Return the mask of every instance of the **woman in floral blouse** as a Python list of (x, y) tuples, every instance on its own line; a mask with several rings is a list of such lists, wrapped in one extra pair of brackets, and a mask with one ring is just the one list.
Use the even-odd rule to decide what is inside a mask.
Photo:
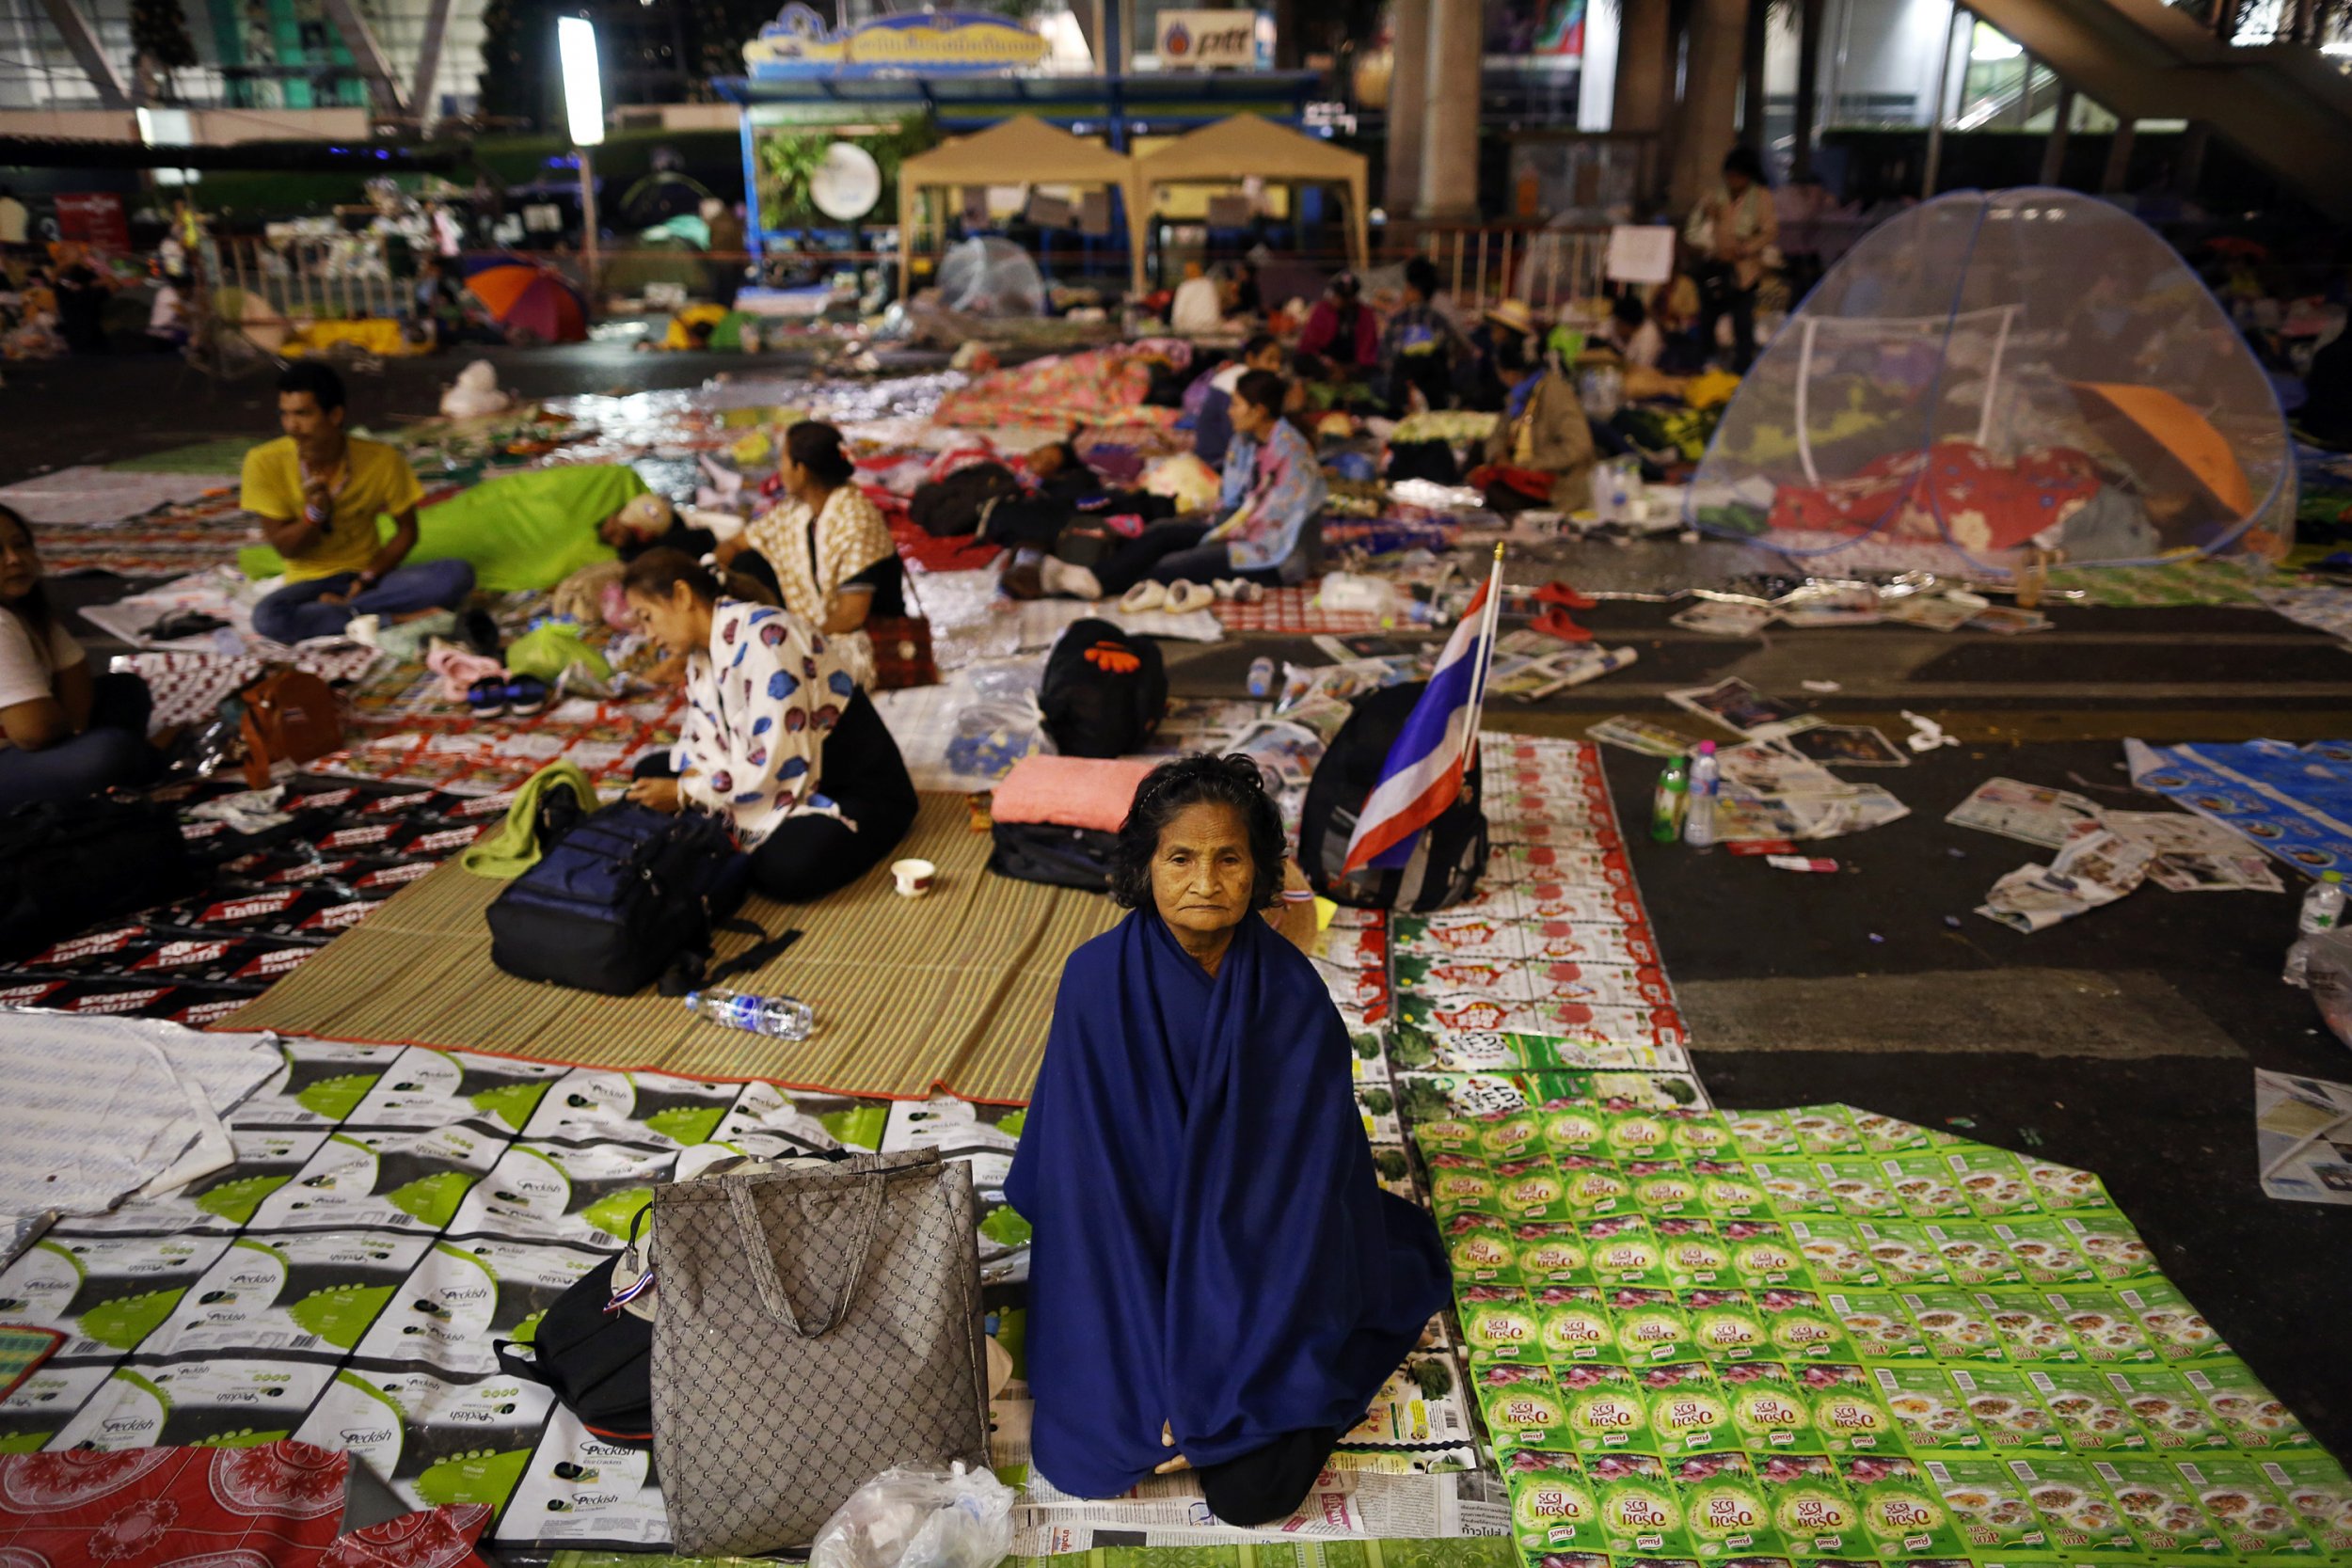
[(719, 576), (680, 551), (658, 547), (630, 562), (622, 582), (639, 626), (670, 652), (687, 656), (687, 710), (676, 747), (642, 762), (628, 798), (660, 810), (697, 809), (726, 817), (752, 856), (753, 887), (781, 902), (811, 899), (849, 883), (888, 857), (913, 823), (918, 802), (902, 759), (881, 717), (844, 667), (837, 642), (787, 610), (724, 596)]

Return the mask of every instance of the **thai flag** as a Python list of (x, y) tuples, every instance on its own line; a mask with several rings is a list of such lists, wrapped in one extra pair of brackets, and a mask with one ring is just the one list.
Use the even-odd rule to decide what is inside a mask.
[(1391, 748), (1379, 782), (1365, 801), (1342, 866), (1343, 874), (1367, 866), (1390, 870), (1406, 866), (1419, 832), (1452, 805), (1458, 796), (1481, 710), (1493, 646), (1501, 565), (1499, 558), (1492, 576), (1464, 611), (1421, 697)]

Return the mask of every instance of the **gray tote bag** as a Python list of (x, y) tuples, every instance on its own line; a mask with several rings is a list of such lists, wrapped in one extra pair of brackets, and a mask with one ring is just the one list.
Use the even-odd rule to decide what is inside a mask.
[(971, 1168), (925, 1152), (860, 1156), (816, 1170), (724, 1177), (660, 1186), (654, 1195), (654, 1257), (659, 1293), (651, 1365), (655, 1459), (678, 1553), (696, 1555), (755, 1554), (804, 1545), (856, 1488), (890, 1466), (986, 1464), (989, 1417)]

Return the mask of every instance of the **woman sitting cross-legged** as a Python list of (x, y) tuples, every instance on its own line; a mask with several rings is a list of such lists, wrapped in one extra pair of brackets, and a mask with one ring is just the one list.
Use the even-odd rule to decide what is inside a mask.
[(688, 706), (677, 747), (642, 762), (628, 798), (660, 810), (699, 809), (726, 817), (752, 854), (751, 879), (756, 891), (780, 901), (809, 900), (846, 885), (889, 856), (914, 820), (918, 800), (898, 749), (876, 709), (845, 670), (835, 642), (787, 610), (725, 595), (723, 580), (681, 551), (655, 548), (629, 563), (622, 581), (627, 600), (643, 630), (672, 653), (686, 656)]
[(854, 482), (855, 468), (837, 428), (826, 423), (803, 420), (787, 430), (781, 474), (787, 498), (783, 504), (753, 520), (742, 533), (716, 546), (719, 563), (774, 581), (782, 604), (831, 642), (859, 687), (870, 687), (875, 673), (867, 625), (869, 618), (904, 615), (903, 571), (886, 519)]
[(1073, 954), (1061, 977), (1046, 1054), (1005, 1193), (1034, 1228), (1027, 1338), (1035, 1464), (1061, 1490), (1089, 1498), (1118, 1496), (1150, 1474), (1198, 1468), (1211, 1511), (1231, 1525), (1255, 1526), (1288, 1516), (1305, 1497), (1339, 1437), (1353, 1426), (1449, 1297), (1447, 1259), (1429, 1214), (1380, 1189), (1353, 1088), (1346, 1030), (1312, 964), (1261, 916), (1283, 882), (1279, 815), (1248, 758), (1197, 755), (1164, 763), (1143, 781), (1118, 837), (1113, 895), (1133, 912)]
[(93, 675), (88, 658), (43, 595), (41, 565), (29, 527), (18, 513), (0, 505), (0, 808), (95, 795), (112, 786), (147, 784), (160, 772), (162, 758), (146, 737), (152, 699), (144, 682), (131, 674)]

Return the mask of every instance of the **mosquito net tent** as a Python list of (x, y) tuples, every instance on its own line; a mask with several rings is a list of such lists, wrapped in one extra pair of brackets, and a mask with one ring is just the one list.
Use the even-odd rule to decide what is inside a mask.
[(2294, 470), (2287, 432), (2270, 384), (2209, 292), (2161, 237), (2117, 206), (2052, 188), (1942, 196), (1878, 227), (1835, 266), (1757, 360), (1724, 413), (1688, 494), (1694, 523), (1836, 568), (1842, 564), (2005, 572), (2037, 551), (2072, 563), (2137, 562), (2235, 548), (2258, 527), (2281, 532), (2294, 509)]

